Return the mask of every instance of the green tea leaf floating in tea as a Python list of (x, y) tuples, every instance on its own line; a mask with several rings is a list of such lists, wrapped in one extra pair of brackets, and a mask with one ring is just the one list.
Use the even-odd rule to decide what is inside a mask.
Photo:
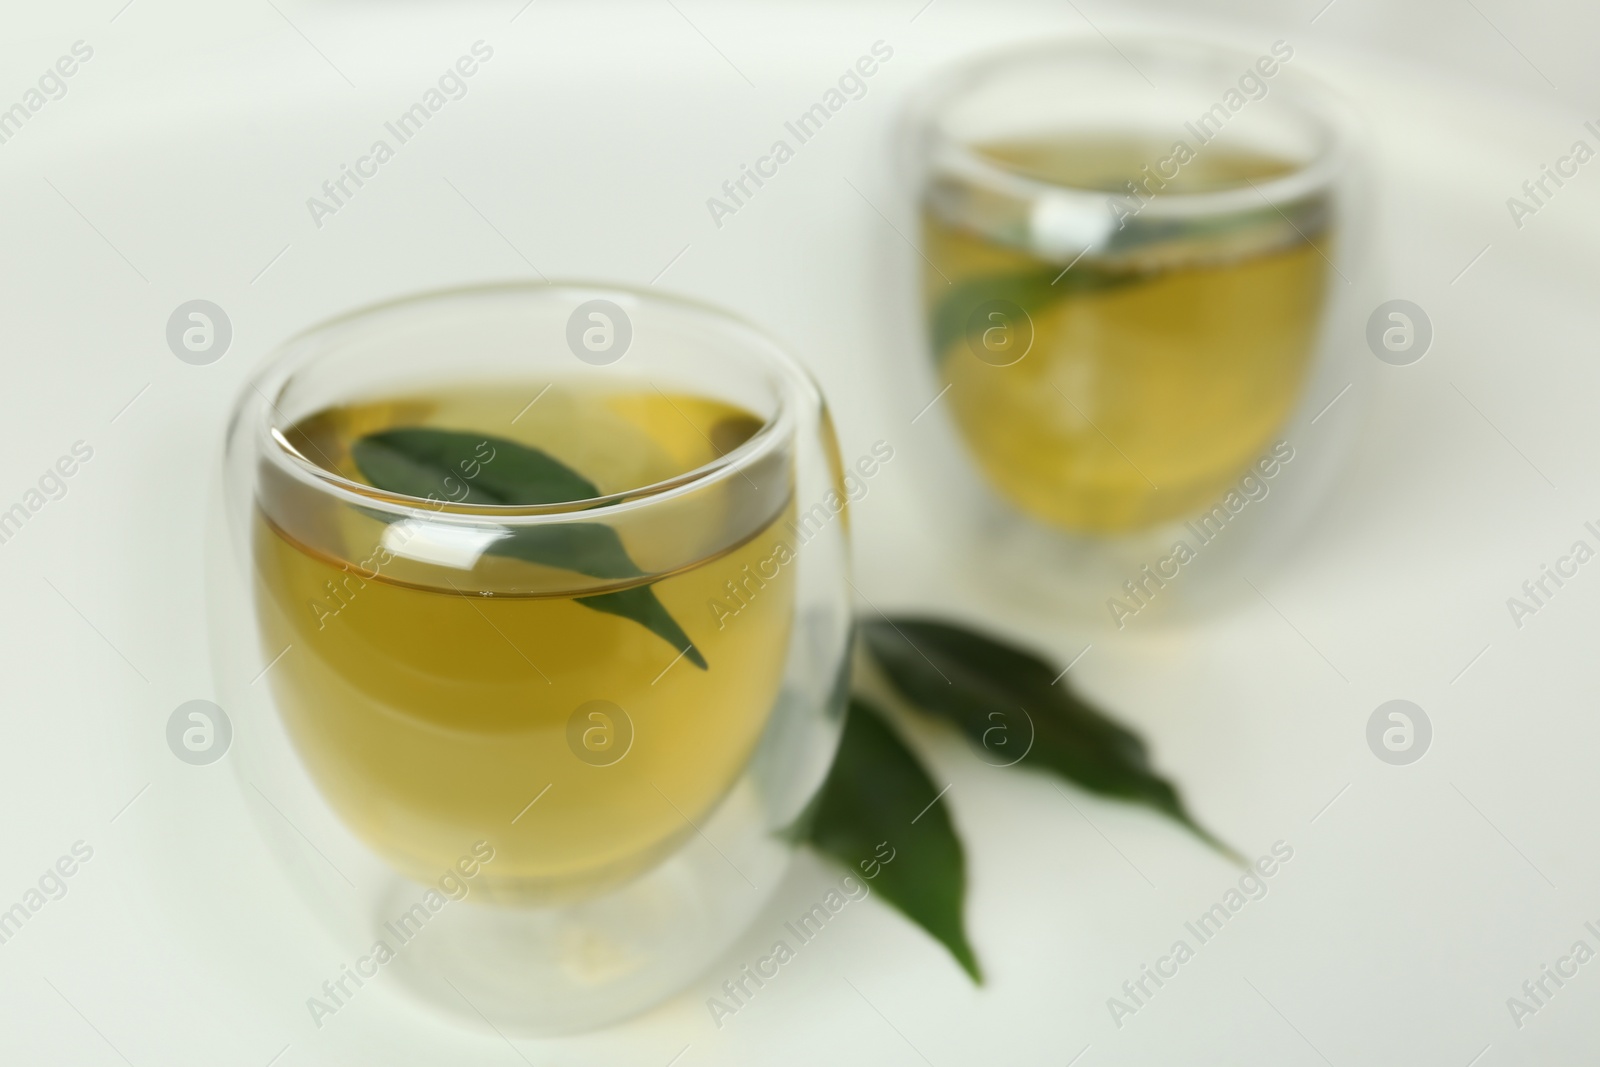
[(481, 434), (425, 428), (400, 428), (370, 434), (354, 442), (350, 450), (362, 473), (375, 487), (416, 497), (455, 503), (494, 505), (534, 505), (566, 503), (590, 499), (601, 495), (593, 484), (545, 452), (518, 443)]
[(859, 697), (852, 699), (835, 761), (813, 806), (805, 840), (846, 867), (883, 898), (942, 943), (976, 983), (982, 981), (979, 965), (964, 928), (965, 862), (961, 843), (935, 783), (875, 707)]
[[(953, 723), (975, 744), (1033, 766), (1048, 769), (1092, 792), (1146, 805), (1171, 817), (1219, 852), (1239, 862), (1238, 854), (1195, 821), (1186, 810), (1176, 788), (1153, 769), (1147, 747), (1138, 735), (1090, 706), (1069, 689), (1060, 672), (1045, 660), (980, 632), (932, 619), (899, 618), (860, 622), (864, 644), (894, 687), (915, 708)], [(995, 730), (1004, 728), (1014, 752), (997, 750)]]
[(1030, 315), (1056, 301), (1070, 296), (1118, 286), (1137, 280), (1139, 276), (1132, 272), (1112, 272), (1080, 264), (1064, 272), (1054, 265), (998, 275), (982, 275), (957, 282), (937, 303), (932, 312), (929, 327), (932, 354), (936, 365), (950, 355), (952, 348), (964, 345), (973, 311), (990, 302), (1009, 302)]
[[(509, 440), (477, 433), (408, 426), (363, 436), (352, 445), (351, 454), (363, 477), (377, 489), (425, 500), (466, 505), (523, 506), (579, 502), (602, 495), (594, 484), (544, 451)], [(491, 543), (485, 552), (609, 580), (636, 578), (646, 575), (630, 558), (616, 531), (603, 523), (565, 523), (513, 528), (511, 536)], [(575, 598), (584, 607), (633, 620), (657, 635), (701, 669), (708, 667), (704, 658), (647, 583), (617, 591)]]

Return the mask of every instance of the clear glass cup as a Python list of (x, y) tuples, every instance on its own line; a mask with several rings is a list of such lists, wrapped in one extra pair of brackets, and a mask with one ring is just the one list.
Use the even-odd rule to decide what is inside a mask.
[[(1247, 507), (1289, 482), (1326, 484), (1360, 391), (1328, 425), (1313, 427), (1320, 410), (1346, 386), (1366, 382), (1371, 356), (1359, 350), (1371, 291), (1364, 269), (1357, 125), (1338, 98), (1296, 71), (1293, 46), (1279, 40), (1256, 54), (1183, 39), (1095, 37), (1005, 50), (961, 65), (933, 81), (911, 107), (903, 139), (921, 221), (919, 276), (924, 397), (938, 397), (929, 420), (950, 426), (962, 449), (931, 462), (945, 506), (965, 491), (983, 502), (949, 509), (994, 518), (989, 534), (1032, 543), (1039, 551), (1003, 552), (1012, 559), (1050, 556), (1081, 590), (1099, 591), (1185, 537), (1200, 552), (1192, 523), (1231, 526)], [(1281, 500), (1269, 510), (1306, 512)]]
[(307, 999), (319, 1022), (386, 975), (463, 1016), (538, 1034), (587, 1029), (631, 1015), (679, 989), (720, 953), (776, 888), (794, 848), (784, 834), (822, 782), (837, 743), (850, 638), (845, 499), (830, 419), (816, 385), (774, 341), (729, 315), (687, 301), (607, 286), (507, 284), (423, 295), (359, 311), (289, 340), (243, 393), (230, 423), (211, 578), (218, 685), (235, 725), (236, 766), (266, 836), (349, 955), (349, 965)]

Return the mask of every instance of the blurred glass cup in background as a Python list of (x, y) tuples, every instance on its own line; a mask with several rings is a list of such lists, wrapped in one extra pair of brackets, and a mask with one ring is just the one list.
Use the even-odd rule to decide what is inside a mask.
[(1280, 40), (1256, 53), (1163, 38), (1095, 39), (1005, 50), (962, 65), (935, 80), (913, 105), (907, 129), (921, 223), (920, 293), (933, 389), (991, 503), (1059, 543), (1051, 551), (1080, 573), (1117, 574), (1220, 506), (1232, 520), (1275, 479), (1301, 456), (1305, 426), (1360, 369), (1341, 365), (1341, 352), (1361, 340), (1354, 123), (1336, 97), (1294, 71), (1294, 47)]

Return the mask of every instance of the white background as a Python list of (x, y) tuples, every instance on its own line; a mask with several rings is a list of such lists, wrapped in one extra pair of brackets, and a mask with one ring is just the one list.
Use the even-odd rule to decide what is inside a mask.
[[(976, 1064), (1579, 1064), (1596, 1049), (1600, 962), (1591, 962), (1519, 1030), (1505, 1001), (1600, 919), (1592, 636), (1600, 616), (1600, 563), (1591, 564), (1519, 631), (1504, 602), (1600, 517), (1594, 443), (1600, 162), (1589, 166), (1519, 231), (1504, 201), (1580, 136), (1600, 93), (1592, 10), (1504, 1), (1244, 3), (1203, 22), (1254, 52), (1282, 36), (1372, 121), (1386, 292), (1421, 303), (1437, 329), (1432, 352), (1412, 368), (1380, 367), (1365, 427), (1322, 511), (1279, 569), (1251, 576), (1263, 593), (1197, 622), (1078, 628), (1001, 598), (951, 549), (937, 505), (911, 476), (926, 397), (889, 356), (886, 277), (908, 263), (911, 213), (890, 166), (889, 130), (903, 96), (935, 65), (984, 44), (1122, 29), (1157, 18), (1110, 4), (800, 3), (455, 4), (144, 0), (29, 5), (10, 2), (0, 22), (0, 105), (8, 105), (79, 38), (95, 56), (0, 152), (0, 508), (11, 505), (80, 438), (95, 456), (0, 552), (1, 908), (81, 838), (95, 855), (0, 953), (0, 1059), (9, 1064), (266, 1065), (381, 1063)], [(227, 763), (189, 768), (165, 748), (165, 720), (179, 702), (212, 695), (204, 604), (205, 519), (226, 408), (251, 368), (287, 334), (354, 305), (438, 286), (536, 274), (657, 284), (729, 307), (761, 323), (809, 362), (833, 401), (847, 458), (886, 438), (898, 453), (855, 513), (859, 586), (877, 606), (961, 612), (1066, 658), (1094, 643), (1071, 674), (1086, 693), (1145, 732), (1203, 820), (1254, 856), (1284, 839), (1295, 858), (1148, 1006), (1117, 1029), (1105, 1002), (1225, 892), (1238, 874), (1158, 818), (975, 761), (955, 737), (915, 728), (969, 849), (969, 928), (990, 980), (975, 990), (933, 941), (876, 901), (852, 906), (744, 1011), (717, 1031), (703, 1002), (837, 875), (808, 860), (725, 961), (671, 1003), (614, 1030), (577, 1039), (508, 1041), (434, 1015), (378, 981), (318, 1031), (304, 1001), (343, 962), (276, 871)], [(479, 38), (496, 49), (463, 100), (451, 104), (334, 218), (315, 228), (304, 203)], [(704, 203), (879, 38), (896, 50), (871, 87), (719, 230)], [(1409, 768), (1380, 764), (1363, 739), (1371, 710), (1395, 696), (1417, 701), (1433, 718), (1433, 749)], [(179, 363), (162, 335), (172, 308), (198, 296), (218, 302), (233, 319), (232, 350), (207, 368)]]

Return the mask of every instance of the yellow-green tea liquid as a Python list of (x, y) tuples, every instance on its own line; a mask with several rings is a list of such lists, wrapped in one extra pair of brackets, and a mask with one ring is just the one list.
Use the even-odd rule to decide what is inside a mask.
[[(777, 695), (789, 643), (795, 568), (769, 564), (793, 507), (785, 504), (755, 529), (726, 531), (729, 548), (654, 582), (653, 590), (705, 659), (705, 670), (638, 621), (584, 607), (572, 592), (560, 595), (484, 595), (467, 571), (431, 587), (399, 582), (374, 563), (369, 535), (353, 535), (343, 558), (312, 548), (262, 516), (254, 535), (259, 609), (269, 656), (290, 649), (268, 674), (292, 740), (318, 786), (352, 831), (403, 870), (428, 881), (483, 839), (496, 849), (483, 874), (492, 897), (537, 900), (588, 894), (635, 875), (681, 844), (741, 775)], [(691, 396), (553, 388), (518, 417), (536, 386), (395, 399), (322, 412), (289, 434), (309, 457), (353, 477), (349, 446), (362, 435), (402, 425), (476, 430), (543, 449), (609, 493), (638, 488), (691, 471), (750, 435), (761, 423), (735, 407)], [(631, 748), (608, 766), (581, 759), (568, 740), (573, 712), (596, 700), (621, 709), (631, 726)], [(745, 592), (736, 616), (727, 613), (729, 581)], [(601, 747), (619, 724), (593, 719)], [(323, 522), (359, 524), (359, 516), (325, 515)], [(765, 578), (753, 585), (745, 568), (763, 564)], [(648, 545), (626, 545), (637, 560)]]
[[(1265, 248), (1243, 248), (1226, 233), (1174, 254), (1103, 261), (1089, 252), (1052, 288), (1049, 281), (1067, 265), (957, 225), (931, 210), (924, 213), (925, 295), (930, 308), (987, 279), (986, 298), (1009, 298), (1029, 311), (1034, 333), (1031, 350), (1015, 364), (999, 367), (974, 356), (964, 335), (950, 338), (936, 357), (954, 419), (983, 473), (1017, 508), (1047, 523), (1077, 532), (1117, 533), (1184, 516), (1214, 501), (1264, 449), (1299, 401), (1319, 324), (1328, 264), (1312, 240), (1325, 244), (1325, 232), (1305, 233)], [(1102, 140), (1018, 142), (985, 146), (981, 151), (1009, 168), (1041, 180), (1115, 193), (1167, 150), (1142, 143)], [(1290, 169), (1281, 161), (1205, 144), (1159, 196), (1235, 187), (1271, 179)]]

